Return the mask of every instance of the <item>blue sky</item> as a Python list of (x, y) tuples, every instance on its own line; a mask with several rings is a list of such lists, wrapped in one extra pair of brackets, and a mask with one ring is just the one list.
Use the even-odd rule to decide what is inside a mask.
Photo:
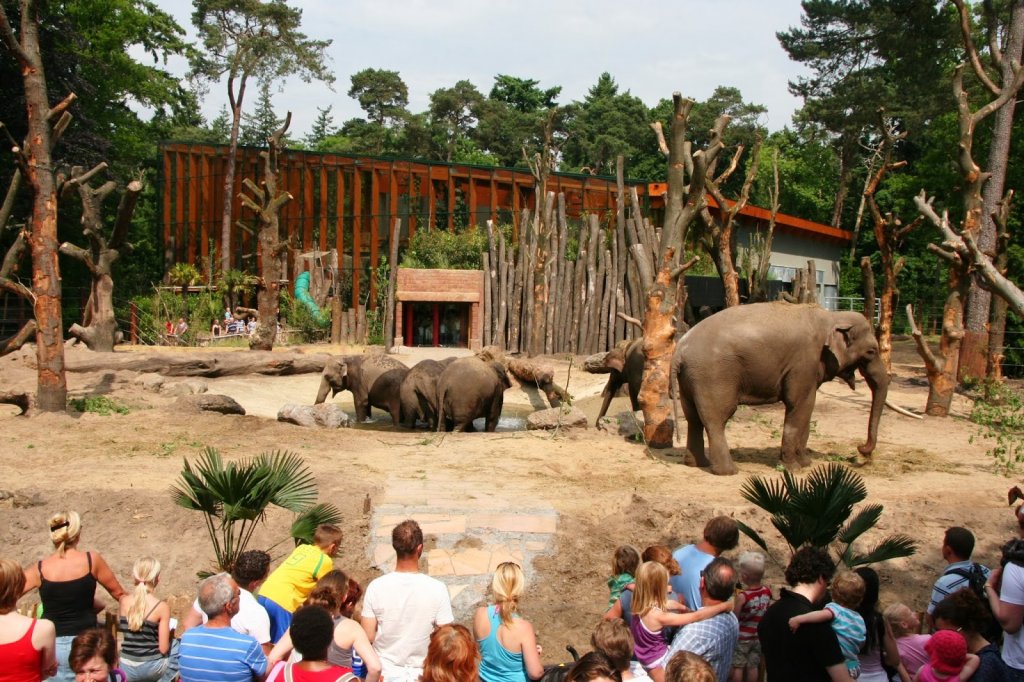
[[(707, 99), (717, 85), (739, 87), (745, 100), (765, 105), (769, 110), (762, 122), (774, 131), (788, 124), (800, 101), (789, 94), (786, 82), (801, 73), (800, 66), (790, 61), (774, 36), (776, 32), (799, 24), (800, 0), (635, 0), (631, 2), (599, 0), (293, 0), (303, 11), (303, 28), (309, 37), (334, 40), (328, 52), (336, 80), (332, 90), (322, 83), (307, 84), (296, 78), (277, 84), (273, 92), (275, 109), (293, 111), (292, 133), (300, 136), (308, 130), (319, 108), (332, 105), (335, 124), (362, 114), (357, 103), (346, 95), (351, 74), (368, 67), (397, 70), (409, 88), (411, 111), (425, 111), (430, 92), (468, 78), (486, 95), (498, 73), (539, 80), (542, 87), (563, 86), (560, 104), (583, 98), (602, 72), (610, 72), (622, 91), (628, 90), (650, 106), (677, 90), (697, 100)], [(155, 0), (192, 35), (190, 0)], [(212, 84), (203, 104), (204, 115), (211, 119), (227, 101), (225, 86)], [(184, 63), (174, 61), (169, 68), (181, 75), (187, 70)]]

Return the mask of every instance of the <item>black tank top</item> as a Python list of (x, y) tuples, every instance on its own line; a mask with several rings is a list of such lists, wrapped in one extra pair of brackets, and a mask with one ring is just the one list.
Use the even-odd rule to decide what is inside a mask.
[(93, 606), (97, 581), (92, 574), (91, 553), (86, 552), (89, 572), (79, 578), (63, 581), (50, 581), (43, 576), (41, 560), (37, 565), (40, 577), (39, 593), (45, 617), (54, 623), (57, 637), (74, 636), (87, 629), (96, 626), (97, 621)]

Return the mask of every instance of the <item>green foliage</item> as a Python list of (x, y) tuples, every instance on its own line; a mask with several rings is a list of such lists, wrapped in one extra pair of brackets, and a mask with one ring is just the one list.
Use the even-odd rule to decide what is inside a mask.
[(243, 271), (235, 269), (230, 269), (221, 275), (217, 283), (217, 289), (230, 309), (234, 309), (240, 298), (250, 296), (255, 293), (259, 285), (259, 278)]
[[(239, 142), (244, 145), (259, 147), (266, 147), (268, 138), (283, 124), (285, 119), (276, 115), (273, 105), (269, 82), (264, 81), (260, 83), (259, 93), (252, 114), (242, 114)], [(282, 146), (291, 146), (286, 135)]]
[(324, 142), (327, 138), (335, 134), (336, 129), (333, 123), (333, 118), (331, 113), (332, 105), (325, 108), (317, 108), (318, 114), (309, 132), (304, 139), (305, 146), (309, 149), (318, 149), (320, 144)]
[(366, 112), (368, 119), (381, 127), (392, 126), (401, 121), (407, 113), (408, 97), (408, 87), (401, 78), (399, 72), (382, 69), (367, 68), (355, 73), (351, 77), (351, 86), (347, 94), (358, 101), (362, 109)]
[(128, 407), (119, 401), (104, 395), (91, 395), (80, 398), (73, 398), (68, 400), (68, 404), (71, 409), (81, 413), (93, 413), (104, 416), (108, 416), (112, 414), (128, 414), (130, 411)]
[(367, 343), (371, 345), (383, 345), (385, 341), (384, 334), (384, 313), (387, 303), (387, 291), (389, 286), (390, 268), (386, 257), (382, 257), (374, 273), (374, 281), (376, 293), (375, 308), (366, 311), (367, 337)]
[[(854, 542), (878, 523), (883, 509), (881, 505), (873, 504), (865, 505), (854, 513), (854, 506), (867, 499), (867, 491), (861, 476), (843, 464), (830, 463), (814, 468), (800, 480), (787, 470), (783, 470), (781, 479), (750, 477), (744, 483), (740, 492), (742, 497), (770, 514), (772, 525), (778, 530), (793, 552), (805, 546), (836, 549), (838, 560), (850, 568), (895, 558), (909, 556), (916, 552), (917, 543), (906, 535), (894, 534), (886, 537), (866, 554), (854, 552)], [(740, 530), (767, 552), (767, 544), (757, 532), (740, 522)]]
[(302, 303), (296, 299), (289, 293), (282, 289), (279, 296), (279, 307), (281, 315), (289, 326), (298, 330), (302, 343), (316, 343), (325, 342), (330, 336), (330, 320), (329, 316), (320, 317), (315, 315)]
[(976, 399), (969, 419), (979, 427), (971, 439), (971, 443), (977, 438), (993, 445), (986, 454), (992, 458), (995, 470), (1007, 475), (1014, 473), (1018, 464), (1024, 460), (1024, 396), (1019, 389), (1000, 382), (985, 382), (982, 386), (982, 392)]
[(281, 451), (265, 453), (235, 462), (224, 462), (217, 450), (208, 446), (193, 463), (186, 459), (180, 477), (170, 491), (173, 501), (180, 506), (203, 514), (210, 539), (213, 545), (216, 565), (219, 570), (230, 571), (236, 557), (246, 549), (256, 528), (265, 520), (267, 511), (272, 505), (298, 514), (292, 528), (299, 542), (310, 537), (309, 526), (324, 518), (340, 521), (340, 512), (331, 505), (316, 504), (317, 493), (316, 478), (297, 454)]
[(462, 269), (467, 270), (480, 269), (482, 265), (481, 255), (488, 247), (487, 235), (483, 229), (473, 229), (460, 232), (450, 232), (440, 229), (433, 230), (417, 230), (410, 241), (409, 248), (404, 252), (400, 267), (430, 269)]

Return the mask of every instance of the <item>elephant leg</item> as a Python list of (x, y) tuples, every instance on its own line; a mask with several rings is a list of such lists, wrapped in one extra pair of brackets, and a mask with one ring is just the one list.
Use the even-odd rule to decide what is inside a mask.
[(811, 465), (811, 460), (807, 452), (807, 442), (809, 437), (810, 421), (815, 403), (816, 392), (812, 392), (807, 396), (802, 396), (796, 400), (786, 402), (786, 411), (783, 428), (781, 452), (781, 460), (788, 469), (794, 470)]
[(735, 411), (735, 404), (732, 405), (732, 410), (727, 413), (718, 405), (709, 403), (715, 398), (706, 398), (702, 399), (698, 396), (695, 402), (696, 409), (699, 414), (708, 438), (708, 448), (707, 459), (710, 460), (711, 472), (716, 475), (733, 475), (739, 472), (731, 457), (730, 450), (725, 434), (726, 423)]
[(371, 416), (371, 409), (368, 397), (355, 397), (354, 403), (356, 414), (356, 422), (364, 422)]
[(687, 424), (687, 449), (695, 459), (697, 466), (702, 467), (711, 466), (706, 456), (704, 446), (704, 426), (693, 402), (688, 398), (681, 400)]
[(595, 427), (600, 427), (600, 419), (605, 416), (608, 410), (611, 401), (623, 383), (621, 378), (616, 374), (611, 374), (603, 391), (603, 399), (601, 408), (595, 422)]
[(503, 396), (499, 395), (493, 402), (489, 412), (485, 421), (485, 432), (495, 432), (500, 419), (503, 403)]

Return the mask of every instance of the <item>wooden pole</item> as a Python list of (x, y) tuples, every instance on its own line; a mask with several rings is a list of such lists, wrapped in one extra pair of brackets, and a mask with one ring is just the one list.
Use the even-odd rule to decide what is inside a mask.
[[(390, 237), (389, 278), (384, 324), (384, 345), (386, 353), (390, 353), (393, 347), (395, 323), (395, 312), (398, 260), (399, 238), (401, 227), (401, 218), (395, 218), (393, 224), (393, 231)], [(392, 189), (396, 183), (392, 178)]]

